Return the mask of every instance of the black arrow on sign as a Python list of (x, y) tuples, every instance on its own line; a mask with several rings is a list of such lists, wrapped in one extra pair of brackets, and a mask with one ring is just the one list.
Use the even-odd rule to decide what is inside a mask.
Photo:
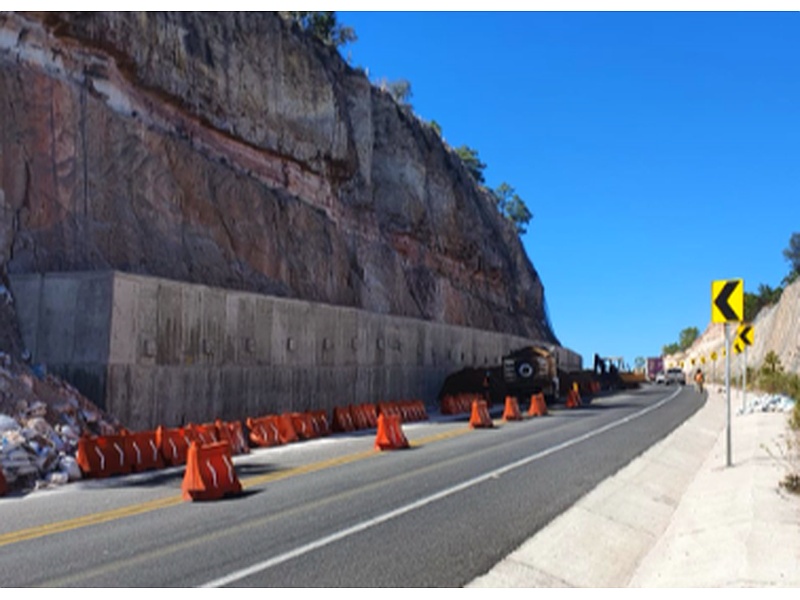
[(742, 330), (739, 336), (740, 340), (746, 345), (751, 345), (750, 341), (748, 337), (752, 328), (751, 326), (745, 326)]
[(739, 317), (730, 306), (728, 303), (728, 299), (738, 286), (738, 281), (734, 280), (726, 282), (726, 283), (721, 291), (715, 299), (714, 303), (727, 321), (738, 321)]

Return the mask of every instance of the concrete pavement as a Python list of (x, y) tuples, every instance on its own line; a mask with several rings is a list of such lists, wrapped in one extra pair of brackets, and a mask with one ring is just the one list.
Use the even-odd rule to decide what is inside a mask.
[(779, 445), (786, 445), (788, 413), (757, 413), (741, 415), (732, 414), (732, 467), (727, 467), (726, 416), (724, 390), (714, 386), (704, 407), (673, 433), (589, 493), (574, 506), (481, 577), (466, 587), (800, 587), (800, 497), (786, 493), (778, 485), (786, 473), (786, 467), (768, 453), (779, 454)]

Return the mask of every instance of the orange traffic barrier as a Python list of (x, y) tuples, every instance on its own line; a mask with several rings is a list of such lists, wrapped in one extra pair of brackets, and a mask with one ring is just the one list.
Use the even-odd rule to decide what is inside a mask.
[(504, 421), (518, 421), (523, 419), (518, 403), (517, 398), (513, 396), (506, 396), (504, 412), (502, 417)]
[(254, 419), (252, 418), (246, 418), (246, 424), (249, 431), (249, 438), (250, 442), (259, 447), (267, 447), (276, 446), (281, 444), (280, 434), (276, 416), (266, 416)]
[(353, 422), (351, 413), (349, 409), (345, 407), (334, 407), (333, 412), (333, 422), (332, 427), (334, 432), (350, 432), (355, 431), (355, 426)]
[(164, 467), (164, 460), (160, 452), (156, 443), (156, 435), (155, 431), (147, 431), (145, 432), (127, 433), (124, 437), (126, 446), (125, 449), (133, 471), (138, 472), (156, 469), (160, 469)]
[(302, 440), (312, 439), (318, 436), (318, 434), (314, 427), (312, 416), (306, 412), (297, 412), (290, 415), (292, 424), (298, 438)]
[(217, 432), (217, 437), (218, 441), (227, 441), (231, 446), (232, 454), (237, 455), (249, 452), (249, 447), (243, 433), (242, 424), (238, 421), (228, 422), (224, 422), (217, 418), (215, 425)]
[(167, 428), (160, 426), (156, 429), (155, 436), (155, 442), (166, 464), (173, 466), (181, 465), (185, 464), (189, 446), (192, 440), (192, 436), (191, 431), (181, 428)]
[(312, 425), (317, 433), (318, 436), (327, 436), (331, 434), (331, 429), (326, 410), (317, 410), (310, 412), (312, 420)]
[(296, 442), (300, 439), (293, 423), (291, 413), (284, 413), (277, 417), (277, 425), (279, 433), (279, 437), (282, 444), (286, 444)]
[(187, 457), (186, 469), (181, 488), (183, 500), (209, 500), (218, 499), (227, 495), (238, 494), (243, 490), (234, 468), (230, 444), (224, 441), (205, 445), (201, 445), (196, 442), (192, 442)]
[(472, 409), (469, 424), (473, 428), (490, 428), (494, 426), (489, 414), (486, 401), (480, 400), (474, 400), (472, 404)]
[(369, 421), (362, 405), (351, 405), (353, 404), (347, 406), (347, 410), (349, 411), (352, 423), (355, 430), (363, 430), (369, 428)]
[(576, 390), (572, 389), (567, 393), (566, 407), (571, 409), (572, 408), (576, 408), (582, 405), (580, 396)]
[(544, 395), (543, 393), (532, 394), (530, 405), (528, 412), (528, 416), (543, 416), (548, 414), (548, 411)]
[(388, 415), (393, 416), (399, 416), (402, 420), (402, 415), (398, 405), (392, 402), (383, 401), (378, 403), (377, 408), (378, 414)]
[(404, 449), (409, 447), (409, 443), (405, 435), (402, 430), (401, 417), (396, 414), (385, 414), (381, 413), (378, 417), (377, 422), (377, 431), (375, 443), (375, 449), (382, 450)]
[(7, 482), (4, 475), (2, 468), (0, 468), (0, 497), (6, 495), (7, 491)]
[(442, 401), (442, 406), (441, 410), (442, 414), (446, 414), (450, 415), (459, 414), (471, 411), (471, 407), (473, 400), (478, 399), (477, 395), (471, 394), (460, 394), (453, 396), (445, 396)]
[(409, 421), (420, 421), (427, 420), (428, 418), (427, 412), (423, 401), (419, 400), (408, 400), (403, 402), (407, 412)]
[(359, 406), (361, 410), (366, 423), (366, 428), (377, 428), (377, 423), (378, 413), (376, 404), (371, 403), (365, 403)]
[(202, 445), (214, 443), (219, 441), (217, 428), (214, 423), (206, 424), (190, 424), (185, 428), (191, 430), (191, 437), (192, 441), (196, 441)]
[(124, 435), (94, 436), (84, 435), (79, 439), (76, 455), (76, 461), (85, 476), (101, 478), (131, 472), (130, 460), (126, 457)]

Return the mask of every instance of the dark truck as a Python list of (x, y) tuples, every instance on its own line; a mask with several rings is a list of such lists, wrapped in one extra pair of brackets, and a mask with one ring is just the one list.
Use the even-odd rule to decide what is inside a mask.
[(469, 393), (483, 395), (489, 404), (502, 404), (507, 396), (516, 396), (520, 403), (529, 401), (531, 395), (542, 392), (549, 403), (555, 400), (558, 394), (557, 368), (555, 355), (549, 350), (543, 347), (532, 346), (522, 348), (502, 357), (500, 366), (488, 368), (465, 368), (447, 377), (439, 393), (440, 402), (445, 396)]
[(558, 375), (555, 355), (546, 348), (534, 346), (522, 348), (502, 358), (502, 379), (506, 391), (505, 395), (515, 396), (521, 400), (528, 400), (532, 394), (543, 393), (548, 401), (553, 401), (558, 395)]

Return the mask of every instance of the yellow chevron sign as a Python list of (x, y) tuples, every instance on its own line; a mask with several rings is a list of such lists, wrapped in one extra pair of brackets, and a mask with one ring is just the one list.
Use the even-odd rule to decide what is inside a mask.
[(749, 324), (743, 324), (738, 327), (737, 334), (737, 339), (741, 341), (744, 345), (748, 346), (752, 346), (753, 342), (754, 334), (754, 327)]
[(739, 322), (743, 321), (744, 296), (742, 279), (734, 279), (732, 280), (718, 280), (712, 282), (712, 322), (716, 323)]

